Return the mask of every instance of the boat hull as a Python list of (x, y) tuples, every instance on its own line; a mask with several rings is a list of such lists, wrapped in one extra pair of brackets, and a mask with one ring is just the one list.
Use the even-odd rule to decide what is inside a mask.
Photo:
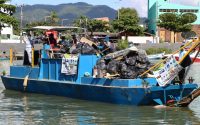
[[(192, 92), (193, 90), (197, 88), (197, 84), (179, 85), (173, 85), (166, 87), (161, 87), (157, 86), (151, 87), (129, 87), (105, 86), (97, 85), (83, 84), (79, 84), (71, 82), (66, 82), (56, 81), (32, 79), (28, 80), (27, 88), (26, 86), (25, 90), (23, 85), (24, 79), (22, 78), (12, 77), (6, 76), (2, 76), (2, 80), (4, 85), (6, 89), (14, 90), (24, 92), (37, 93), (49, 95), (54, 95), (67, 97), (85, 100), (104, 102), (111, 103), (119, 104), (136, 105), (157, 105), (156, 101), (154, 100), (160, 100), (164, 105), (169, 100), (173, 98), (180, 98), (181, 96), (185, 96)], [(183, 90), (184, 87), (184, 92)]]

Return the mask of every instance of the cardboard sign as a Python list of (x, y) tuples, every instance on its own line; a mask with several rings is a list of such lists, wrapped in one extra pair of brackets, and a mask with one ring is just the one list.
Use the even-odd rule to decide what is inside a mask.
[(61, 73), (63, 73), (67, 75), (72, 75), (77, 74), (77, 68), (78, 60), (78, 56), (72, 55), (65, 55), (62, 59)]
[(161, 64), (160, 67), (158, 67), (156, 71), (153, 71), (153, 73), (159, 85), (160, 86), (164, 86), (170, 83), (171, 83), (172, 80), (177, 76), (179, 72), (182, 68), (178, 63), (174, 57), (175, 56), (171, 56), (169, 57), (168, 57), (166, 61)]

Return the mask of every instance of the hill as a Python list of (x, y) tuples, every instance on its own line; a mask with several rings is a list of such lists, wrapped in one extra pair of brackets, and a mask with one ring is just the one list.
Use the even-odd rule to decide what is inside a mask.
[[(117, 15), (117, 11), (105, 5), (93, 5), (81, 2), (77, 2), (79, 3), (73, 3), (54, 5), (42, 5), (38, 4), (34, 5), (25, 5), (23, 8), (23, 23), (29, 23), (35, 21), (40, 21), (45, 20), (45, 16), (49, 16), (51, 12), (51, 11), (55, 11), (59, 17), (59, 18), (63, 19), (67, 19), (65, 22), (65, 24), (70, 24), (75, 19), (81, 15), (85, 15), (90, 18), (107, 17), (111, 18), (109, 19), (114, 19)], [(16, 8), (16, 12), (14, 15), (16, 18), (20, 20), (20, 12), (21, 8), (19, 7)]]

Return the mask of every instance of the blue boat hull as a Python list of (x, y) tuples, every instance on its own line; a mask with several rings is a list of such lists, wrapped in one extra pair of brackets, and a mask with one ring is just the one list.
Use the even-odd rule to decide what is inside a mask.
[(28, 84), (25, 90), (24, 89), (23, 84), (24, 80), (25, 79), (21, 78), (6, 76), (2, 76), (1, 78), (6, 89), (15, 90), (23, 92), (37, 93), (51, 95), (63, 96), (73, 98), (81, 99), (86, 100), (103, 102), (119, 104), (136, 105), (157, 105), (156, 101), (154, 100), (160, 100), (165, 105), (167, 101), (172, 99), (172, 98), (176, 99), (180, 99), (182, 97), (186, 96), (190, 93), (195, 89), (197, 88), (197, 84), (177, 85), (170, 85), (166, 87), (153, 86), (151, 87), (130, 87), (108, 86), (99, 85), (83, 84), (78, 84), (73, 82), (50, 80), (46, 80), (30, 79), (28, 80)]

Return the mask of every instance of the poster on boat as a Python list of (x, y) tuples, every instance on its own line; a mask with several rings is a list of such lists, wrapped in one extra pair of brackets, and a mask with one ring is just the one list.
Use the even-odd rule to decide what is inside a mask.
[(171, 83), (172, 80), (177, 76), (179, 72), (182, 68), (178, 63), (175, 58), (174, 56), (171, 56), (167, 58), (167, 60), (162, 63), (157, 69), (158, 70), (153, 71), (153, 73), (155, 77), (156, 78), (159, 85), (160, 86), (164, 86), (170, 83)]
[(65, 54), (62, 59), (61, 73), (63, 73), (67, 75), (72, 75), (77, 74), (77, 70), (78, 56), (76, 55)]

